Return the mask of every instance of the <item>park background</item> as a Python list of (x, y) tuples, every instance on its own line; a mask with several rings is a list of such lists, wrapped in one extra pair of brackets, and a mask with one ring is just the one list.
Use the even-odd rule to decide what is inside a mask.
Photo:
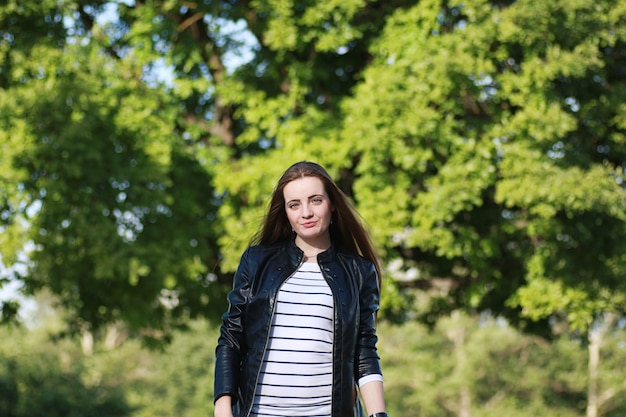
[(4, 0), (0, 6), (0, 250), (1, 256), (0, 415), (4, 417), (212, 416), (213, 353), (219, 319), (238, 259), (259, 224), (276, 179), (289, 164), (304, 159), (322, 163), (362, 214), (380, 253), (384, 282), (379, 334), (388, 408), (393, 417), (626, 416), (626, 0), (419, 0), (186, 0)]

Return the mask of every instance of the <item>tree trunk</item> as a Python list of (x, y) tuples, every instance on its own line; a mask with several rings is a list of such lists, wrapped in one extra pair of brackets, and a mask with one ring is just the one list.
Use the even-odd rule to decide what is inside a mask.
[(117, 323), (107, 326), (104, 344), (105, 349), (109, 350), (113, 350), (119, 347), (128, 337), (128, 332), (121, 323)]
[(82, 329), (81, 332), (81, 345), (82, 351), (85, 356), (91, 356), (93, 353), (94, 342), (94, 338), (92, 332), (87, 329)]
[(602, 336), (599, 328), (589, 329), (588, 340), (589, 340), (588, 353), (588, 376), (589, 380), (588, 385), (588, 395), (587, 402), (586, 417), (598, 417), (598, 370), (600, 359), (600, 349)]
[(457, 410), (458, 417), (470, 417), (471, 413), (471, 392), (464, 377), (467, 367), (467, 361), (465, 347), (466, 335), (467, 331), (464, 323), (461, 319), (459, 311), (454, 311), (452, 314), (452, 318), (456, 325), (454, 328), (450, 329), (447, 333), (448, 338), (453, 342), (456, 361), (455, 371), (460, 377), (458, 412)]
[(588, 375), (587, 402), (586, 417), (597, 417), (601, 415), (600, 411), (603, 406), (613, 395), (613, 390), (609, 390), (601, 394), (600, 370), (601, 350), (604, 338), (616, 321), (616, 316), (611, 313), (605, 313), (603, 317), (594, 323), (588, 332)]

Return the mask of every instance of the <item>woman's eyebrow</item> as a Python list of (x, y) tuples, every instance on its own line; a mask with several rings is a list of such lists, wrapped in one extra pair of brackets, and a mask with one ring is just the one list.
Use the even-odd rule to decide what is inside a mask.
[[(309, 199), (317, 197), (325, 197), (326, 199), (326, 195), (324, 194), (313, 194), (305, 198), (308, 199)], [(288, 203), (296, 201), (300, 201), (300, 199), (298, 198), (293, 198), (295, 199), (286, 200), (286, 203)]]

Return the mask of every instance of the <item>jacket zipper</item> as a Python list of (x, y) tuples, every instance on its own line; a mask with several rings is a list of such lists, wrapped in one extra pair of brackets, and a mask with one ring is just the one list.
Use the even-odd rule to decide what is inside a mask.
[[(304, 257), (303, 257), (294, 271), (291, 271), (282, 281), (279, 286), (278, 286), (271, 303), (271, 314), (268, 326), (268, 330), (266, 336), (263, 350), (262, 355), (262, 361), (265, 357), (267, 347), (269, 343), (269, 334), (273, 321), (275, 314), (275, 309), (278, 293), (280, 289), (286, 280), (296, 271), (301, 267), (304, 262)], [(256, 389), (258, 382), (261, 370), (261, 366), (259, 366), (255, 379), (254, 389), (255, 391), (252, 395), (252, 400), (249, 407), (245, 417), (250, 417), (251, 412), (254, 405), (254, 398), (256, 394)]]
[[(330, 290), (332, 295), (333, 305), (333, 319), (332, 323), (333, 335), (332, 345), (331, 370), (331, 411), (330, 409), (331, 416), (333, 415), (334, 397), (333, 393), (334, 391), (335, 362), (336, 348), (337, 344), (335, 339), (337, 335), (336, 322), (338, 311), (336, 296), (336, 290), (333, 289), (333, 286), (337, 283), (330, 279), (325, 275), (323, 267), (319, 263), (319, 261), (317, 261), (321, 272), (324, 279)], [(329, 281), (333, 281), (333, 285), (329, 282)]]

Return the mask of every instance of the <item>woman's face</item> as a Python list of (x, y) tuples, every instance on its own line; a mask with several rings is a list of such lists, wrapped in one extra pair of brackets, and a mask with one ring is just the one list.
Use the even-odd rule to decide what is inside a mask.
[(327, 249), (330, 245), (330, 236), (329, 229), (333, 208), (322, 181), (318, 177), (307, 176), (292, 181), (285, 185), (283, 192), (286, 213), (290, 224), (296, 235), (296, 244), (301, 243), (321, 249)]

